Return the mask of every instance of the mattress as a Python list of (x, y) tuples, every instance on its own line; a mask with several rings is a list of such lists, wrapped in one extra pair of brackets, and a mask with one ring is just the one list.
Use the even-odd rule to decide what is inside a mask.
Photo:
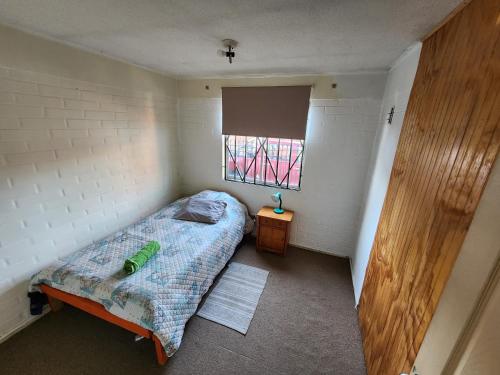
[[(214, 279), (230, 259), (243, 236), (250, 220), (245, 206), (227, 193), (206, 190), (195, 196), (224, 201), (228, 204), (224, 214), (217, 224), (208, 224), (176, 220), (172, 217), (187, 198), (177, 200), (154, 214), (104, 239), (98, 241), (57, 261), (33, 276), (30, 282), (30, 291), (36, 291), (41, 283), (63, 291), (98, 302), (104, 306), (110, 313), (137, 324), (153, 332), (161, 342), (168, 356), (172, 356), (180, 346), (186, 322), (195, 312), (202, 297), (212, 284)], [(150, 240), (159, 241), (161, 250), (139, 271), (131, 275), (126, 275), (122, 270), (125, 259), (134, 254)]]

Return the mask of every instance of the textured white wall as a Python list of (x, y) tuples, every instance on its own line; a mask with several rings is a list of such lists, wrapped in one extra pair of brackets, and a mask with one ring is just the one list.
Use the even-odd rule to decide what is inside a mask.
[[(162, 76), (89, 54), (84, 55), (89, 65), (81, 66), (87, 76), (92, 78), (92, 71), (97, 70), (96, 76), (102, 74), (101, 68), (116, 69), (121, 74), (114, 74), (115, 81), (124, 83), (125, 87), (105, 85), (96, 82), (71, 79), (71, 72), (61, 69), (65, 76), (29, 71), (10, 66), (2, 66), (3, 54), (0, 60), (0, 340), (30, 320), (27, 292), (27, 281), (30, 275), (58, 257), (78, 249), (134, 221), (160, 207), (178, 195), (177, 161), (177, 100), (175, 86)], [(49, 65), (52, 72), (57, 70), (57, 59), (62, 59), (67, 67), (75, 49), (54, 44), (59, 54)], [(28, 64), (35, 66), (43, 56), (33, 56), (27, 48), (17, 52), (21, 65), (24, 56)], [(145, 78), (141, 89), (135, 90), (128, 73)], [(32, 36), (25, 36), (35, 43), (51, 43)]]
[[(354, 253), (352, 259), (352, 274), (356, 303), (358, 303), (373, 242), (389, 181), (401, 129), (419, 59), (421, 45), (419, 42), (399, 58), (389, 73), (387, 80), (381, 111), (380, 122), (377, 137), (376, 145), (369, 170), (371, 174), (368, 180), (365, 203), (363, 209), (361, 224)], [(392, 124), (388, 125), (386, 121), (391, 106), (396, 106)]]
[[(370, 75), (364, 75), (365, 88), (358, 80), (354, 80), (359, 98), (339, 99), (313, 99), (310, 106), (305, 149), (302, 186), (301, 192), (282, 190), (285, 208), (296, 211), (291, 234), (291, 244), (344, 256), (352, 256), (358, 228), (358, 220), (369, 162), (379, 117), (381, 99), (369, 97), (375, 91), (372, 86), (366, 88), (366, 82), (371, 82)], [(179, 135), (180, 139), (182, 188), (185, 193), (192, 193), (205, 188), (221, 189), (232, 193), (248, 205), (252, 213), (256, 213), (261, 206), (273, 204), (269, 196), (276, 190), (268, 187), (224, 181), (222, 175), (221, 98), (200, 98), (180, 97), (179, 102)], [(385, 75), (377, 75), (376, 86), (381, 97)], [(338, 81), (349, 82), (349, 75)], [(182, 80), (178, 89), (182, 92)], [(349, 93), (354, 96), (354, 87)]]

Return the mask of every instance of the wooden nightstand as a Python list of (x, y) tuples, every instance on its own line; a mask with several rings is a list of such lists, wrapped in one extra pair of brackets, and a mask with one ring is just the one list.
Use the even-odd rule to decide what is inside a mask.
[(283, 214), (275, 214), (272, 207), (263, 207), (257, 214), (257, 250), (265, 250), (282, 255), (286, 255), (289, 240), (291, 221), (292, 223), (294, 212), (286, 210)]

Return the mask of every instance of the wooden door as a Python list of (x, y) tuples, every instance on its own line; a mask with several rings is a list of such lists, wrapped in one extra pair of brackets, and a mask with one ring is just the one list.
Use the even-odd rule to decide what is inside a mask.
[(398, 375), (410, 370), (463, 241), (498, 151), (500, 140), (499, 121), (500, 111), (499, 40), (500, 18), (498, 0), (473, 0), (445, 24), (424, 41), (417, 71), (397, 150), (390, 181), (373, 246), (361, 296), (359, 315), (368, 374)]

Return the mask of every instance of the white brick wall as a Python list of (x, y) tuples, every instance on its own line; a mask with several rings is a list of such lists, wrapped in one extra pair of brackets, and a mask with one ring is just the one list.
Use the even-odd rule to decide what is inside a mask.
[[(306, 140), (302, 187), (300, 192), (281, 190), (284, 198), (284, 206), (295, 211), (296, 215), (292, 226), (291, 243), (313, 249), (345, 256), (351, 256), (354, 249), (366, 175), (378, 122), (381, 101), (376, 99), (360, 99), (316, 100), (312, 99), (310, 107)], [(229, 191), (248, 204), (252, 212), (256, 213), (261, 206), (274, 204), (269, 197), (274, 190), (266, 187), (223, 181), (222, 174), (221, 99), (213, 98), (208, 99), (179, 98), (179, 132), (181, 152), (181, 164), (183, 191), (190, 193), (209, 187)]]
[(0, 211), (0, 339), (30, 319), (26, 295), (29, 276), (50, 262), (114, 231), (157, 209), (177, 196), (177, 157), (176, 96), (170, 97), (165, 93), (136, 91), (14, 69), (0, 66)]
[[(353, 282), (356, 304), (359, 299), (371, 250), (388, 185), (402, 125), (419, 59), (421, 45), (420, 43), (400, 57), (389, 73), (384, 94), (381, 110), (381, 120), (378, 127), (378, 131), (369, 169), (370, 173), (365, 184), (365, 198), (362, 211), (360, 227), (355, 250), (351, 260)], [(387, 115), (393, 105), (395, 109), (392, 124), (387, 125)]]

